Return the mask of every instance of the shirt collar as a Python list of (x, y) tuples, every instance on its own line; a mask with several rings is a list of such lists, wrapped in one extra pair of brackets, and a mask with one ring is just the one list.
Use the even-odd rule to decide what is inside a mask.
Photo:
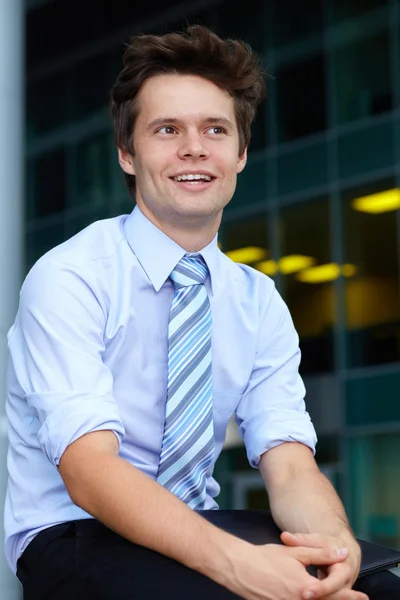
[[(123, 226), (126, 239), (129, 245), (152, 284), (156, 292), (160, 290), (177, 264), (187, 252), (148, 220), (136, 205), (134, 209), (126, 219)], [(213, 284), (217, 279), (218, 260), (219, 252), (216, 235), (209, 245), (198, 252), (206, 262), (210, 276), (210, 289), (212, 294), (214, 293)]]

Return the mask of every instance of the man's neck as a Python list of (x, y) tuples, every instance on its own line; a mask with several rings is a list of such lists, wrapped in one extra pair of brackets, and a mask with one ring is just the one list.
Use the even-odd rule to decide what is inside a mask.
[(139, 208), (147, 219), (160, 230), (182, 248), (187, 252), (197, 252), (201, 250), (211, 243), (218, 231), (222, 215), (207, 222), (195, 224), (191, 222), (186, 224), (170, 222), (165, 222), (158, 219), (151, 212), (140, 206)]

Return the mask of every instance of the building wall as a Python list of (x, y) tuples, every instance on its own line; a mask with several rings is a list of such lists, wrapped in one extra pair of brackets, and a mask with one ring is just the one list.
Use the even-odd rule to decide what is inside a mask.
[[(250, 263), (272, 276), (289, 307), (298, 331), (303, 356), (302, 371), (308, 390), (308, 406), (320, 436), (318, 458), (344, 499), (356, 531), (372, 539), (388, 539), (400, 546), (400, 509), (393, 500), (397, 494), (395, 471), (400, 465), (400, 413), (397, 400), (400, 376), (399, 263), (399, 210), (371, 213), (356, 211), (354, 201), (365, 196), (400, 188), (400, 0), (309, 0), (306, 8), (295, 0), (199, 1), (188, 4), (185, 10), (154, 0), (139, 9), (122, 0), (112, 0), (93, 13), (92, 0), (83, 3), (54, 0), (27, 13), (27, 87), (25, 271), (47, 250), (96, 220), (132, 210), (116, 158), (107, 106), (107, 94), (120, 67), (122, 42), (137, 31), (158, 33), (181, 28), (184, 21), (204, 23), (222, 34), (244, 38), (260, 53), (270, 77), (268, 95), (254, 125), (248, 165), (239, 177), (237, 193), (225, 213), (219, 241), (226, 252), (250, 246), (261, 249), (262, 258)], [(248, 472), (242, 447), (228, 449), (215, 469), (226, 486), (221, 498), (221, 506), (234, 506), (237, 489), (252, 507), (265, 502), (265, 496), (257, 492), (259, 481), (255, 472)], [(305, 282), (310, 273), (304, 269), (288, 273), (288, 256), (306, 256), (315, 266), (328, 265), (333, 274), (325, 281)], [(373, 499), (369, 496), (371, 489), (380, 490)]]

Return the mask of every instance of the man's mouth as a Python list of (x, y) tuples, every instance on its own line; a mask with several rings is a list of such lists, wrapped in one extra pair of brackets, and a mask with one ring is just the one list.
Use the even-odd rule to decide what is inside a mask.
[(216, 178), (206, 173), (189, 173), (187, 174), (180, 174), (171, 178), (176, 182), (182, 184), (195, 187), (204, 187)]

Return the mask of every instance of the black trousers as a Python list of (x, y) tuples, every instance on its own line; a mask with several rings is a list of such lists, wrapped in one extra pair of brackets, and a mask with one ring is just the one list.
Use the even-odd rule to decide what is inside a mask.
[[(161, 598), (168, 600), (232, 600), (240, 598), (202, 575), (170, 559), (148, 549), (133, 544), (110, 530), (97, 521), (92, 519), (62, 524), (48, 529), (38, 534), (25, 550), (17, 564), (17, 575), (24, 588), (24, 600), (154, 600)], [(400, 579), (388, 571), (362, 578), (355, 587), (368, 594), (371, 600), (400, 600)]]

